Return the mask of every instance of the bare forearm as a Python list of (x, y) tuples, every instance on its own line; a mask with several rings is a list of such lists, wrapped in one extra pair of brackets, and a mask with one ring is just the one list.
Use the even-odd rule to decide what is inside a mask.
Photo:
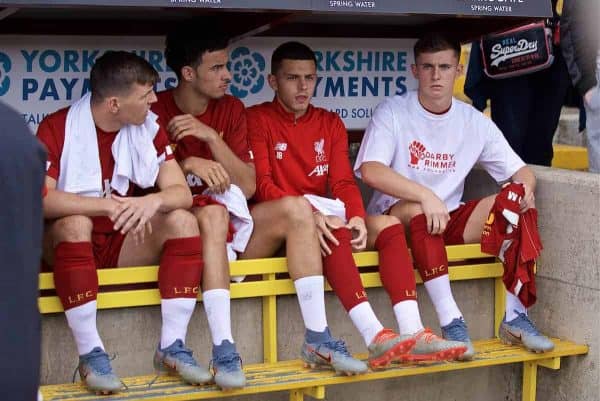
[(536, 184), (536, 180), (535, 176), (530, 168), (525, 166), (520, 169), (511, 177), (514, 182), (519, 182), (524, 184), (531, 189), (532, 192), (535, 192)]
[(230, 176), (232, 183), (240, 187), (242, 191), (247, 197), (251, 197), (255, 193), (256, 180), (254, 168), (253, 166), (239, 159), (239, 158), (229, 147), (218, 134), (213, 140), (207, 142), (215, 160), (221, 163)]
[(109, 212), (106, 198), (92, 197), (87, 197), (74, 194), (49, 188), (46, 196), (43, 201), (43, 209), (44, 217), (48, 219), (54, 219), (69, 216), (79, 215), (92, 217), (95, 216), (105, 216)]
[(160, 200), (159, 212), (169, 212), (176, 209), (189, 209), (192, 205), (192, 196), (188, 187), (180, 184), (176, 184), (163, 188), (158, 192), (146, 196), (157, 196)]
[(431, 191), (425, 187), (395, 172), (393, 169), (378, 162), (366, 162), (361, 167), (361, 175), (364, 182), (371, 187), (375, 188), (379, 191), (397, 198), (412, 202), (419, 202)]

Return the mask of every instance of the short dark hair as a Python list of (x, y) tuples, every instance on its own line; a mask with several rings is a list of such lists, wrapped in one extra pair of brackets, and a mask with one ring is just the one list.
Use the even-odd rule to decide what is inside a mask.
[(310, 60), (314, 61), (316, 66), (317, 62), (314, 51), (306, 45), (302, 43), (294, 41), (289, 42), (286, 42), (277, 47), (273, 53), (271, 59), (271, 73), (276, 74), (280, 67), (284, 59), (297, 60)]
[(166, 38), (166, 46), (165, 51), (166, 63), (175, 73), (179, 80), (181, 77), (181, 69), (185, 66), (197, 67), (201, 62), (204, 53), (226, 49), (229, 44), (229, 38), (222, 33), (217, 29), (198, 29), (199, 23), (189, 23), (184, 25), (176, 30), (169, 33)]
[(424, 53), (430, 53), (448, 50), (454, 50), (458, 59), (460, 58), (461, 48), (460, 41), (455, 38), (451, 35), (439, 32), (431, 32), (424, 35), (418, 39), (414, 46), (414, 53), (415, 63), (418, 56)]
[(111, 96), (122, 94), (130, 89), (132, 85), (136, 83), (140, 85), (153, 85), (159, 81), (159, 74), (146, 60), (130, 52), (122, 51), (108, 51), (95, 61), (90, 74), (90, 87), (93, 100), (101, 100)]

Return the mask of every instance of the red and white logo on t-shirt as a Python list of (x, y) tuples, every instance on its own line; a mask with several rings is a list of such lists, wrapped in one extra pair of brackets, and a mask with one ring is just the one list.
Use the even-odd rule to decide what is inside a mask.
[(416, 166), (419, 162), (420, 160), (424, 158), (424, 153), (425, 155), (426, 150), (425, 146), (421, 143), (415, 140), (409, 145), (410, 159), (410, 163), (412, 166)]
[(450, 172), (454, 172), (456, 167), (455, 155), (452, 153), (438, 153), (429, 151), (422, 143), (416, 140), (413, 140), (408, 147), (410, 155), (409, 167), (416, 169), (440, 174)]
[(326, 158), (324, 148), (324, 138), (322, 138), (318, 141), (315, 141), (314, 143), (315, 159), (317, 163), (320, 163), (326, 161)]

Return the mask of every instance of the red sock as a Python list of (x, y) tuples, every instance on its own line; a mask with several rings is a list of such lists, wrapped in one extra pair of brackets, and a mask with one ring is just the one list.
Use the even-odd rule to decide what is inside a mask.
[(448, 260), (444, 241), (442, 235), (432, 235), (427, 232), (427, 224), (425, 214), (421, 214), (412, 218), (410, 222), (411, 244), (412, 254), (416, 265), (424, 282), (448, 274)]
[(84, 304), (88, 302), (96, 300), (98, 291), (98, 280), (92, 246), (91, 242), (61, 242), (54, 248), (54, 280), (56, 292), (61, 301), (64, 311)]
[(376, 240), (375, 247), (379, 253), (379, 270), (382, 282), (390, 298), (393, 305), (406, 300), (416, 300), (416, 284), (412, 262), (409, 255), (404, 232), (402, 224), (395, 224), (382, 230)]
[(202, 249), (201, 237), (197, 237), (178, 238), (165, 241), (162, 254), (158, 275), (159, 288), (162, 299), (179, 298), (196, 298), (198, 294), (203, 264), (201, 255)]
[(351, 231), (345, 227), (331, 231), (339, 242), (338, 246), (329, 242), (330, 249), (332, 250), (332, 254), (323, 258), (323, 273), (326, 278), (343, 305), (346, 311), (350, 311), (353, 307), (368, 300), (364, 288), (360, 279), (359, 273), (353, 258), (351, 244)]

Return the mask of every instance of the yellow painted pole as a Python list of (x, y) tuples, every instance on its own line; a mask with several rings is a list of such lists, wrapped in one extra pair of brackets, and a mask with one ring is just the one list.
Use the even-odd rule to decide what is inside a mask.
[(495, 300), (494, 305), (494, 334), (496, 337), (498, 336), (499, 328), (505, 313), (506, 295), (505, 285), (504, 284), (501, 277), (496, 277), (495, 280), (494, 296)]
[(295, 390), (290, 390), (290, 401), (304, 401), (304, 393), (302, 389), (293, 389)]
[(523, 362), (523, 373), (522, 396), (522, 401), (536, 401), (536, 395), (537, 373), (537, 363), (533, 362)]
[(322, 400), (325, 399), (325, 386), (318, 386), (314, 387), (311, 387), (304, 389), (304, 394), (316, 399)]
[[(263, 354), (264, 362), (269, 363), (273, 363), (277, 362), (277, 314), (276, 295), (271, 295), (262, 297), (263, 303)], [(273, 281), (276, 279), (275, 274), (263, 274), (263, 280)]]

